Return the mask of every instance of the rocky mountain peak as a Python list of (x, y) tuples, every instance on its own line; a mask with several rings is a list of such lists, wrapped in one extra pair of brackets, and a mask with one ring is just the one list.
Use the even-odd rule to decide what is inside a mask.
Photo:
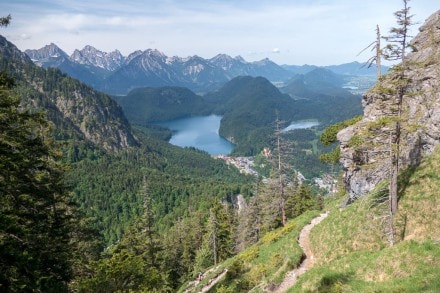
[(166, 59), (166, 63), (172, 65), (170, 64), (175, 64), (182, 63), (182, 58), (181, 58), (177, 56), (173, 56), (171, 57), (167, 57)]
[(148, 49), (144, 51), (144, 54), (148, 54), (147, 55), (152, 57), (153, 58), (157, 58), (165, 61), (167, 58), (167, 56), (163, 53), (156, 49)]
[(183, 58), (177, 56), (169, 57), (157, 49), (138, 50), (124, 57), (116, 50), (107, 54), (89, 45), (80, 50), (75, 50), (70, 57), (42, 59), (35, 57), (34, 62), (38, 65), (45, 68), (52, 67), (58, 68), (63, 72), (86, 83), (95, 88), (113, 94), (124, 94), (135, 87), (176, 85), (188, 87), (193, 90), (201, 92), (211, 91), (217, 88), (227, 81), (237, 76), (245, 75), (256, 76), (264, 76), (273, 81), (287, 80), (292, 77), (291, 73), (267, 59), (264, 63), (247, 62), (240, 56), (233, 58), (225, 54), (220, 54), (211, 59), (207, 59), (197, 56), (191, 56)]
[(33, 60), (40, 60), (52, 58), (68, 58), (68, 55), (61, 49), (56, 45), (53, 43), (50, 44), (45, 46), (39, 49), (33, 50), (26, 50), (25, 53)]
[(109, 53), (101, 51), (87, 44), (82, 50), (75, 50), (73, 54), (70, 57), (73, 61), (80, 64), (89, 65), (102, 68), (109, 71), (114, 71), (121, 67), (125, 60), (121, 53), (117, 50)]
[(246, 63), (246, 61), (242, 56), (238, 55), (239, 56), (234, 57), (234, 59), (240, 62), (245, 63)]
[[(411, 43), (414, 52), (408, 54), (405, 70), (405, 77), (408, 81), (403, 98), (401, 121), (401, 138), (400, 165), (402, 171), (406, 167), (418, 164), (423, 156), (431, 153), (440, 143), (440, 10), (427, 19), (427, 20)], [(345, 171), (345, 184), (351, 201), (363, 195), (374, 188), (381, 180), (389, 178), (390, 162), (390, 150), (391, 124), (395, 116), (397, 101), (395, 90), (398, 71), (393, 69), (363, 96), (364, 116), (362, 120), (338, 133), (338, 139), (341, 143), (341, 162)]]
[(263, 59), (258, 61), (253, 62), (254, 64), (259, 65), (265, 65), (271, 63), (273, 63), (270, 59), (266, 58)]
[(222, 68), (223, 70), (227, 70), (231, 69), (234, 65), (235, 62), (239, 61), (235, 59), (228, 55), (224, 54), (219, 54), (209, 60), (210, 63)]
[[(48, 82), (46, 69), (40, 69), (33, 63), (28, 55), (20, 51), (17, 47), (0, 36), (0, 58), (3, 62), (0, 66), (0, 70), (5, 70), (20, 80), (20, 88), (30, 94), (22, 95), (22, 103), (31, 107), (44, 109), (48, 114), (48, 118), (52, 120), (56, 128), (61, 132), (66, 131), (66, 137), (81, 138), (108, 152), (115, 152), (122, 149), (138, 145), (138, 141), (134, 136), (121, 108), (109, 96), (94, 90), (77, 80), (67, 77), (57, 70), (52, 70)], [(57, 47), (52, 44), (41, 49), (48, 56), (52, 56), (50, 52), (54, 53)], [(46, 83), (51, 85), (48, 87), (39, 86)]]
[(143, 53), (141, 50), (137, 50), (135, 51), (128, 55), (128, 56), (125, 61), (126, 64), (130, 63), (131, 61)]

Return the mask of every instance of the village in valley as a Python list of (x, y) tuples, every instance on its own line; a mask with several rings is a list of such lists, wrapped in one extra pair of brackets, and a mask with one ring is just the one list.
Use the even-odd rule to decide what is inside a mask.
[(234, 157), (221, 154), (220, 155), (214, 156), (214, 158), (219, 159), (223, 159), (226, 163), (227, 165), (231, 165), (236, 167), (241, 173), (258, 176), (258, 172), (254, 169), (254, 164), (253, 157)]
[[(225, 161), (228, 166), (233, 166), (237, 168), (241, 173), (249, 175), (259, 176), (259, 174), (255, 168), (254, 157), (236, 157), (220, 154), (213, 157), (216, 159), (221, 159)], [(317, 185), (321, 189), (326, 190), (329, 194), (333, 194), (337, 192), (336, 185), (337, 180), (332, 175), (328, 174), (323, 174), (323, 177), (312, 178), (313, 184)], [(298, 180), (303, 181), (307, 179), (298, 171)], [(264, 155), (268, 155), (267, 152), (267, 148), (263, 152)]]

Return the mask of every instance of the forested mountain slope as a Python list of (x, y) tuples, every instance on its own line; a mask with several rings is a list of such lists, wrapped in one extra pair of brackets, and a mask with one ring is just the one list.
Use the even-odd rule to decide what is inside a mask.
[(192, 213), (200, 212), (205, 213), (213, 199), (220, 199), (232, 201), (233, 196), (240, 193), (245, 195), (250, 193), (251, 178), (247, 178), (236, 170), (228, 168), (223, 161), (212, 159), (209, 154), (190, 148), (179, 148), (162, 141), (151, 138), (139, 132), (141, 147), (125, 150), (114, 154), (103, 156), (95, 160), (84, 160), (75, 164), (73, 169), (67, 174), (67, 180), (74, 192), (74, 197), (86, 215), (95, 219), (95, 225), (103, 234), (106, 244), (116, 243), (123, 236), (124, 232), (142, 213), (144, 209), (144, 196), (141, 191), (143, 184), (147, 184), (148, 195), (151, 199), (155, 217), (155, 228), (164, 233), (174, 225), (178, 219), (188, 217)]
[(223, 116), (219, 131), (220, 135), (237, 144), (236, 152), (248, 155), (255, 155), (265, 147), (269, 145), (277, 115), (280, 120), (287, 121), (293, 121), (297, 112), (294, 106), (294, 102), (288, 95), (284, 95), (266, 79), (261, 77), (255, 77), (243, 76), (235, 78), (223, 86), (219, 91), (205, 95), (204, 98), (210, 103), (214, 104), (213, 112)]
[[(213, 159), (209, 154), (190, 148), (182, 149), (151, 137), (138, 130), (135, 137), (121, 110), (112, 99), (62, 74), (56, 69), (40, 69), (13, 45), (2, 38), (1, 54), (1, 85), (3, 122), (1, 162), (0, 186), (2, 209), (1, 218), (2, 254), (0, 288), (42, 289), (66, 292), (69, 281), (73, 290), (97, 291), (120, 290), (130, 288), (165, 288), (169, 291), (179, 285), (181, 280), (192, 273), (196, 253), (201, 245), (207, 214), (213, 202), (224, 202), (232, 206), (236, 195), (249, 196), (251, 179), (239, 173), (237, 169), (228, 167), (223, 161)], [(44, 111), (52, 122), (52, 132), (46, 131), (46, 125), (40, 127), (26, 111), (33, 113), (38, 122), (44, 123)], [(56, 144), (63, 148), (64, 152), (46, 146), (53, 142), (49, 135), (56, 137)], [(192, 233), (182, 234), (181, 228), (198, 228)], [(106, 265), (114, 259), (118, 262), (105, 272)], [(142, 243), (142, 250), (134, 243), (133, 237)], [(125, 278), (139, 278), (128, 285)], [(142, 237), (147, 229), (152, 237)], [(45, 136), (41, 139), (36, 135), (44, 131)], [(166, 272), (156, 275), (160, 267)], [(23, 120), (10, 122), (10, 117)], [(68, 161), (70, 165), (63, 165), (60, 161)], [(182, 238), (174, 244), (177, 235)], [(9, 81), (8, 74), (16, 78)], [(111, 275), (116, 271), (118, 276)]]
[(18, 81), (17, 91), (25, 105), (42, 109), (47, 112), (47, 116), (55, 125), (55, 136), (62, 140), (68, 140), (71, 145), (71, 155), (73, 160), (78, 159), (80, 149), (77, 144), (78, 139), (84, 141), (98, 149), (111, 152), (139, 144), (132, 133), (131, 129), (121, 109), (110, 97), (91, 88), (63, 74), (58, 69), (43, 69), (35, 65), (26, 54), (22, 53), (11, 43), (7, 41), (4, 37), (0, 36), (0, 69), (4, 70)]
[(222, 136), (235, 143), (234, 153), (244, 155), (256, 155), (265, 147), (270, 147), (276, 118), (283, 122), (283, 127), (296, 120), (313, 119), (319, 121), (321, 129), (329, 124), (350, 118), (361, 113), (360, 97), (352, 94), (337, 85), (341, 81), (338, 75), (323, 69), (317, 69), (305, 76), (297, 76), (286, 88), (282, 89), (283, 93), (266, 79), (262, 77), (239, 76), (228, 82), (218, 90), (202, 96), (195, 94), (188, 89), (176, 87), (148, 88), (142, 88), (131, 91), (127, 96), (118, 96), (114, 97), (122, 107), (131, 123), (138, 124), (145, 126), (154, 122), (192, 116), (214, 114), (223, 115), (219, 132)]
[[(420, 29), (419, 35), (412, 41), (413, 51), (402, 64), (398, 65), (364, 96), (363, 101), (365, 115), (361, 120), (338, 134), (341, 144), (341, 156), (345, 173), (339, 185), (340, 193), (327, 198), (325, 207), (329, 216), (311, 230), (311, 247), (314, 254), (314, 266), (300, 277), (295, 285), (287, 292), (438, 292), (440, 288), (440, 178), (438, 174), (440, 159), (438, 123), (439, 81), (439, 53), (440, 11), (436, 11)], [(283, 278), (276, 273), (284, 274), (286, 266), (296, 267), (300, 261), (297, 250), (292, 247), (289, 259), (295, 263), (283, 263), (289, 257), (281, 247), (291, 235), (291, 231), (279, 229), (268, 239), (262, 238), (258, 243), (209, 271), (209, 276), (215, 276), (224, 271), (228, 272), (215, 285), (215, 290), (224, 292), (273, 291)], [(400, 153), (401, 164), (398, 175), (398, 208), (393, 211), (390, 182), (391, 156), (392, 150), (398, 148), (392, 143), (393, 126), (401, 122)], [(294, 230), (306, 214), (288, 223)], [(398, 96), (403, 94), (402, 113), (398, 115)]]
[(146, 125), (152, 122), (169, 120), (197, 115), (201, 115), (204, 113), (209, 113), (210, 109), (203, 98), (186, 88), (178, 87), (161, 87), (159, 88), (140, 88), (132, 90), (125, 96), (115, 96), (114, 98), (121, 106), (129, 119), (130, 123), (141, 125)]

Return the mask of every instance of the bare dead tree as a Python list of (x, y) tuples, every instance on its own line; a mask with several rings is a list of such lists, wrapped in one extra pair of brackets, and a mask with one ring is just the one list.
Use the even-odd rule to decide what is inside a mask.
[(376, 39), (375, 41), (371, 43), (358, 54), (359, 55), (371, 47), (371, 51), (375, 50), (375, 55), (371, 57), (366, 61), (365, 65), (369, 68), (374, 64), (376, 65), (376, 73), (377, 79), (379, 79), (381, 75), (381, 60), (382, 56), (381, 41), (380, 43), (381, 37), (380, 32), (379, 25), (376, 25)]

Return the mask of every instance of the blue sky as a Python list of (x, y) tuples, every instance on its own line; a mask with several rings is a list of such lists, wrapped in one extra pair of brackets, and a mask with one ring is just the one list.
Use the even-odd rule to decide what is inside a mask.
[[(0, 0), (0, 10), (3, 16), (12, 15), (12, 24), (7, 28), (1, 28), (0, 32), (21, 49), (37, 49), (53, 42), (70, 55), (74, 49), (82, 49), (86, 44), (107, 52), (118, 48), (124, 56), (136, 50), (157, 49), (167, 55), (184, 57), (196, 55), (206, 58), (210, 58), (222, 52), (232, 56), (240, 55), (248, 61), (260, 60), (267, 57), (279, 64), (305, 64), (328, 65), (367, 60), (370, 53), (355, 56), (375, 39), (375, 28), (378, 23), (384, 35), (395, 24), (394, 11), (401, 9), (402, 0), (251, 0), (143, 0)], [(414, 26), (413, 35), (426, 18), (440, 8), (439, 0), (411, 0), (410, 4), (414, 22), (420, 23)]]

